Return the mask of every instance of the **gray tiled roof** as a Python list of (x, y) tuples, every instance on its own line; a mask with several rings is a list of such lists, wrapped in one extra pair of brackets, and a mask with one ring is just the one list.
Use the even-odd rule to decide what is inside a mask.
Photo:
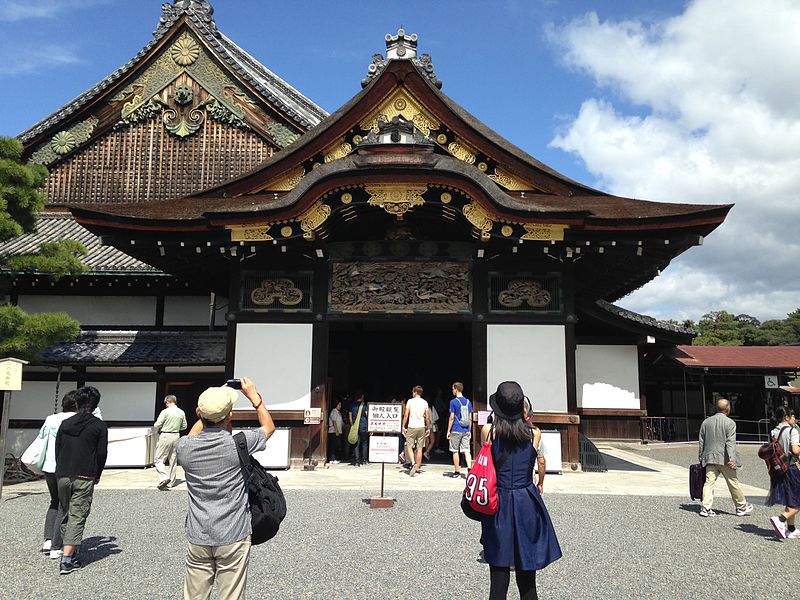
[(97, 330), (82, 332), (76, 340), (52, 345), (41, 353), (39, 362), (48, 363), (67, 364), (162, 365), (221, 365), (225, 364), (226, 348), (226, 333), (205, 331), (200, 332), (190, 331), (171, 332), (157, 331), (110, 331)]
[(39, 215), (35, 232), (22, 235), (0, 244), (0, 256), (14, 256), (37, 252), (43, 242), (74, 240), (81, 242), (88, 251), (88, 255), (81, 258), (89, 274), (115, 272), (158, 274), (162, 272), (126, 254), (112, 246), (102, 246), (99, 238), (77, 223), (69, 213), (43, 213)]
[(618, 306), (601, 299), (596, 301), (596, 305), (603, 310), (622, 318), (650, 327), (680, 334), (694, 335), (698, 334), (693, 329), (658, 320), (649, 316), (640, 314)]
[(213, 19), (192, 3), (185, 7), (169, 4), (163, 4), (163, 13), (159, 26), (153, 34), (153, 38), (135, 57), (91, 88), (68, 103), (57, 111), (17, 136), (24, 143), (64, 120), (112, 85), (139, 63), (144, 56), (163, 38), (178, 19), (185, 14), (210, 46), (217, 51), (220, 59), (263, 94), (264, 98), (280, 111), (304, 128), (311, 128), (327, 116), (326, 112), (256, 60), (218, 30)]

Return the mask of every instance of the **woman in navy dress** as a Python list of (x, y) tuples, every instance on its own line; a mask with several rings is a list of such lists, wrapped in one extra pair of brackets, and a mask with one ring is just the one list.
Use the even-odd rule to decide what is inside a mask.
[(534, 600), (538, 598), (536, 587), (536, 572), (561, 557), (562, 553), (549, 515), (539, 492), (533, 483), (533, 473), (537, 457), (538, 432), (534, 432), (524, 418), (524, 393), (517, 382), (504, 382), (499, 385), (496, 392), (490, 396), (489, 403), (493, 411), (493, 421), (482, 429), (482, 441), (492, 437), (492, 453), (496, 471), (499, 502), (498, 513), (482, 518), (482, 543), (486, 562), (490, 565), (490, 589), (489, 600), (506, 599), (510, 580), (510, 568), (514, 567), (521, 600)]
[(769, 494), (766, 502), (766, 506), (781, 505), (785, 506), (784, 511), (779, 515), (771, 517), (770, 521), (777, 535), (783, 539), (800, 539), (800, 530), (796, 529), (795, 524), (796, 515), (800, 512), (800, 470), (798, 466), (798, 457), (800, 457), (800, 434), (796, 427), (797, 420), (793, 410), (782, 406), (776, 409), (775, 414), (778, 423), (771, 433), (773, 439), (777, 439), (790, 461), (790, 465), (788, 469), (783, 475), (771, 478)]

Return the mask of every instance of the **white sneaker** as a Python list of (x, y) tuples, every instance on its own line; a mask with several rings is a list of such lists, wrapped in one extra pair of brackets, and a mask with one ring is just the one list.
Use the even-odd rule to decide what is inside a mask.
[(338, 460), (333, 460), (329, 461), (329, 464), (340, 464), (340, 461)]
[(51, 548), (52, 542), (51, 538), (46, 540), (45, 539), (41, 549), (42, 552), (49, 552)]
[(794, 531), (790, 532), (787, 533), (787, 539), (796, 539), (800, 538), (800, 529), (795, 529)]
[(770, 521), (777, 535), (782, 539), (786, 539), (787, 537), (786, 523), (781, 521), (778, 516), (770, 517)]
[(49, 555), (50, 559), (58, 559), (62, 557), (63, 555), (63, 549), (56, 549), (54, 550), (50, 550), (50, 551)]
[(716, 516), (716, 513), (712, 510), (714, 509), (707, 509), (704, 507), (702, 507), (699, 513), (701, 517), (705, 517)]
[(744, 508), (736, 510), (736, 516), (744, 516), (748, 515), (752, 513), (754, 509), (753, 505), (748, 503), (749, 504), (746, 504)]

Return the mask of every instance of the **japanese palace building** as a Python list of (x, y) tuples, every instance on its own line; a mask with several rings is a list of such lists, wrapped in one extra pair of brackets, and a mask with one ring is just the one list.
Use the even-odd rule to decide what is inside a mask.
[[(691, 333), (616, 307), (612, 303), (643, 285), (722, 223), (731, 206), (649, 202), (610, 195), (566, 178), (497, 135), (443, 93), (431, 57), (417, 52), (417, 35), (386, 35), (386, 55), (374, 55), (359, 93), (330, 116), (218, 31), (209, 2), (182, 0), (166, 5), (153, 39), (135, 58), (92, 88), (21, 135), (28, 160), (49, 166), (49, 205), (36, 233), (8, 242), (0, 251), (21, 252), (48, 239), (78, 238), (89, 246), (88, 273), (54, 282), (35, 274), (9, 275), (13, 301), (28, 311), (66, 310), (84, 325), (78, 340), (48, 348), (40, 364), (26, 371), (26, 385), (10, 416), (18, 432), (37, 425), (52, 410), (56, 395), (85, 382), (101, 389), (103, 415), (114, 429), (150, 425), (165, 393), (174, 393), (192, 416), (199, 390), (243, 374), (256, 380), (278, 425), (288, 427), (286, 438), (275, 438), (291, 461), (324, 457), (324, 425), (303, 425), (306, 408), (321, 408), (323, 416), (333, 401), (360, 388), (375, 402), (422, 384), (428, 399), (458, 379), (481, 411), (499, 381), (516, 379), (531, 398), (541, 427), (560, 431), (562, 461), (578, 466), (578, 430), (591, 437), (639, 438), (639, 420), (647, 409), (641, 365), (647, 352), (689, 342)], [(248, 420), (244, 398), (238, 418)]]

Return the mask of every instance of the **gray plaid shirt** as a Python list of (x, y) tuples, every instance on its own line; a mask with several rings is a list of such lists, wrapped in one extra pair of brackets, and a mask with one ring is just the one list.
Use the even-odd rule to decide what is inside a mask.
[[(178, 463), (184, 468), (188, 492), (188, 510), (186, 518), (186, 533), (189, 543), (206, 546), (216, 546), (230, 544), (244, 539), (252, 532), (250, 514), (238, 455), (233, 437), (225, 429), (202, 429), (198, 435), (182, 437), (177, 446)], [(249, 454), (265, 449), (266, 439), (263, 429), (259, 428), (245, 433)]]

